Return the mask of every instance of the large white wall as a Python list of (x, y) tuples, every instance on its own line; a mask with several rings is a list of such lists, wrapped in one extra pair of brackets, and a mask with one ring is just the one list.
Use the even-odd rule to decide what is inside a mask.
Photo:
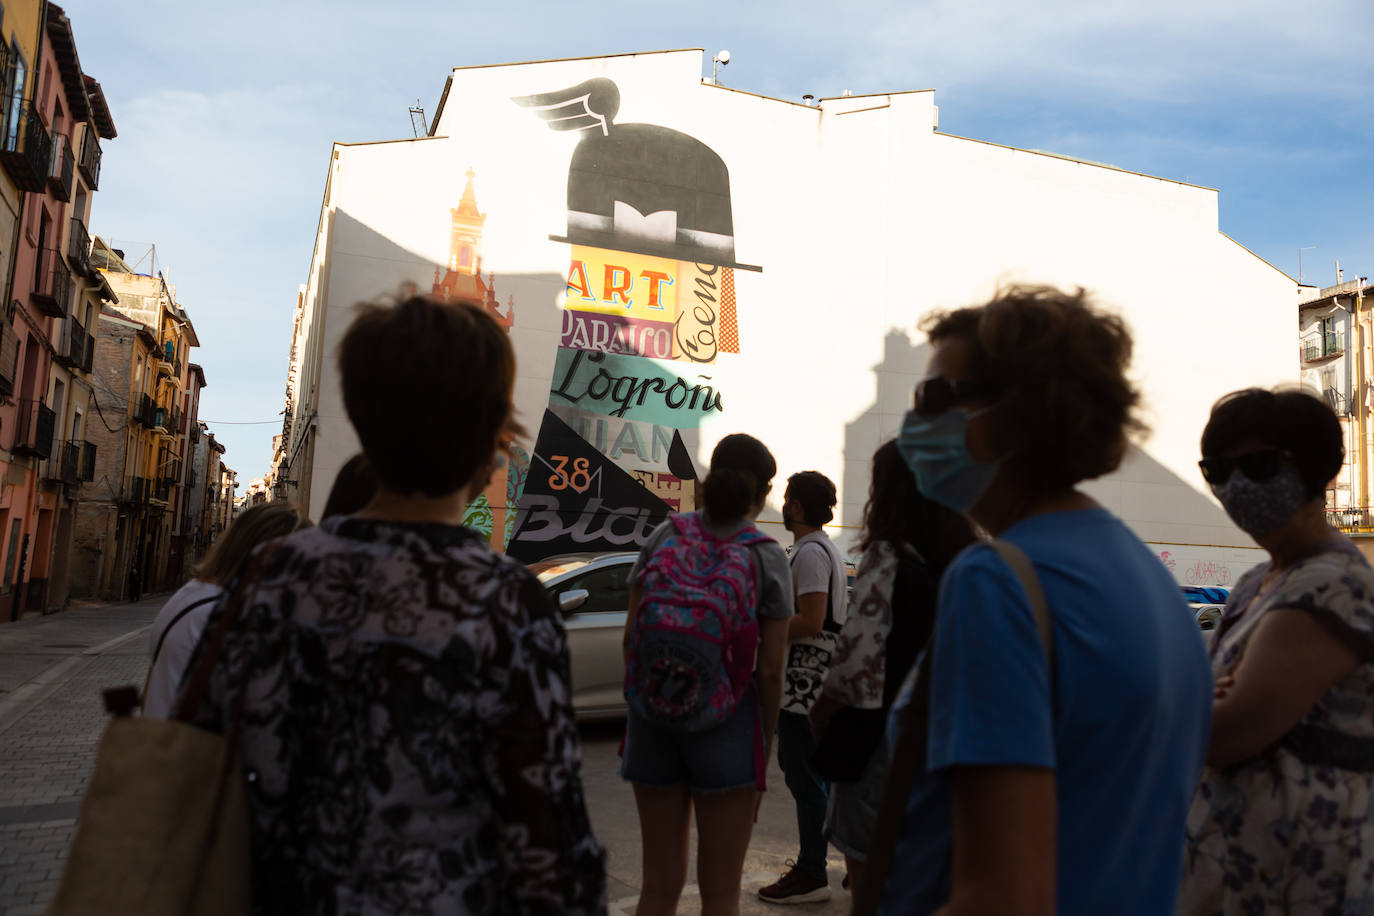
[(1144, 393), (1152, 434), (1122, 470), (1090, 487), (1096, 496), (1181, 565), (1174, 572), (1184, 582), (1193, 563), (1214, 565), (1193, 578), (1228, 580), (1258, 554), (1209, 497), (1196, 469), (1198, 438), (1212, 401), (1233, 388), (1297, 381), (1293, 328), (1295, 282), (1218, 232), (1216, 191), (1086, 163), (937, 133), (933, 91), (835, 99), (810, 107), (703, 84), (699, 51), (455, 70), (433, 139), (336, 147), (310, 288), (316, 300), (307, 319), (316, 335), (319, 427), (310, 507), (318, 513), (335, 470), (357, 447), (342, 411), (332, 354), (354, 304), (413, 282), (426, 291), (449, 254), (449, 209), (457, 205), (469, 166), (475, 170), (478, 205), (486, 214), (483, 269), (495, 272), (499, 297), (516, 299), (517, 407), (533, 432), (548, 401), (570, 248), (547, 237), (564, 231), (569, 158), (580, 134), (555, 132), (511, 97), (556, 90), (597, 75), (614, 79), (622, 96), (616, 121), (664, 125), (695, 136), (718, 152), (729, 168), (737, 258), (764, 271), (736, 271), (741, 355), (723, 355), (709, 369), (725, 408), (692, 437), (702, 466), (720, 435), (748, 430), (770, 444), (784, 474), (813, 467), (841, 484), (845, 535), (859, 523), (872, 449), (896, 431), (928, 352), (915, 323), (932, 309), (978, 303), (1007, 281), (1083, 286), (1127, 318), (1136, 335), (1134, 374)]

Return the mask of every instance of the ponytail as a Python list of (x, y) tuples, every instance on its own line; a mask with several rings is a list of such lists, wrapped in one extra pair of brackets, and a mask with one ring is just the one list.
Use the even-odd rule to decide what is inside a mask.
[(756, 476), (749, 471), (731, 467), (719, 467), (711, 470), (701, 485), (703, 505), (707, 513), (714, 519), (731, 519), (746, 515), (753, 506), (762, 489)]

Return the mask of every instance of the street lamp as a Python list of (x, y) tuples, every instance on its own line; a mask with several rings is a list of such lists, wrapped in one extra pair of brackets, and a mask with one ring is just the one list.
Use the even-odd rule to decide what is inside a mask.
[(713, 63), (712, 82), (718, 84), (718, 70), (720, 66), (729, 64), (731, 57), (729, 50), (722, 50), (713, 57)]

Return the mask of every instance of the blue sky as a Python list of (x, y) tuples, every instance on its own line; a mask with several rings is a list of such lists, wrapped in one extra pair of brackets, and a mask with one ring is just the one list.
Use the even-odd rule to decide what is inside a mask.
[(73, 0), (66, 4), (84, 70), (102, 82), (120, 137), (108, 143), (89, 228), (136, 257), (152, 245), (196, 325), (209, 384), (200, 407), (243, 482), (265, 472), (281, 410), (296, 288), (307, 275), (331, 143), (410, 136), (408, 108), (418, 100), (431, 115), (452, 66), (689, 47), (732, 52), (722, 83), (781, 98), (934, 88), (944, 132), (1093, 160), (1220, 189), (1221, 230), (1296, 277), (1300, 245), (1306, 282), (1330, 286), (1339, 259), (1348, 279), (1374, 274), (1374, 123), (1367, 106), (1374, 93), (1374, 4), (1368, 0), (1311, 0), (1303, 5), (1262, 0), (1170, 0), (1114, 5), (1095, 0), (908, 0), (904, 2), (608, 3), (251, 2), (215, 7), (176, 0)]

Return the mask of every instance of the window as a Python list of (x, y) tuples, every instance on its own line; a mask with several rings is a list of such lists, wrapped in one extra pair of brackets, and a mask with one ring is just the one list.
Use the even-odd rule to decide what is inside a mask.
[(597, 569), (578, 576), (560, 587), (554, 597), (556, 601), (562, 594), (579, 589), (585, 589), (590, 593), (587, 601), (573, 612), (579, 614), (613, 612), (624, 612), (628, 610), (629, 587), (628, 578), (631, 564), (625, 563)]
[(470, 246), (465, 245), (460, 248), (458, 263), (460, 267), (467, 267), (471, 265), (472, 253)]
[(19, 111), (25, 94), (27, 75), (27, 65), (16, 41), (12, 42), (11, 55), (13, 62), (9, 83), (5, 88), (9, 98), (5, 147), (12, 150), (17, 148), (21, 127), (19, 123)]

